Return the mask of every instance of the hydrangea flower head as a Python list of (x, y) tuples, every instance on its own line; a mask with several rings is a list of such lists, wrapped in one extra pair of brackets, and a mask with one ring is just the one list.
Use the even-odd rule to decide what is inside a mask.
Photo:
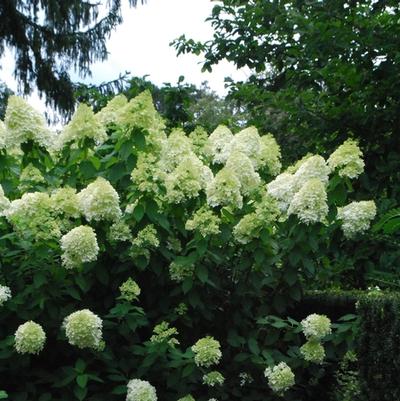
[(118, 220), (111, 225), (108, 237), (112, 242), (121, 242), (128, 241), (132, 239), (132, 234), (129, 226), (122, 220)]
[(328, 160), (328, 164), (332, 172), (333, 171), (337, 170), (341, 177), (347, 177), (351, 179), (356, 178), (364, 171), (364, 162), (362, 158), (362, 153), (356, 141), (348, 139), (331, 154)]
[(160, 166), (157, 162), (157, 157), (150, 153), (139, 153), (136, 167), (131, 174), (131, 179), (133, 183), (136, 190), (142, 193), (146, 193), (151, 195), (156, 198), (159, 195), (161, 182), (164, 182), (166, 174), (160, 167)]
[(327, 195), (325, 186), (318, 178), (313, 178), (306, 182), (299, 191), (294, 196), (288, 210), (288, 215), (294, 214), (297, 215), (300, 221), (306, 224), (319, 222), (323, 222), (328, 214)]
[(325, 185), (328, 183), (330, 170), (329, 169), (324, 158), (318, 155), (314, 155), (309, 157), (302, 162), (297, 170), (294, 175), (296, 191), (300, 189), (307, 182), (312, 179), (317, 179), (321, 181)]
[(119, 289), (121, 293), (121, 298), (129, 302), (134, 301), (132, 300), (137, 300), (141, 292), (141, 290), (139, 286), (132, 278), (128, 278), (119, 288)]
[(13, 148), (18, 146), (21, 144), (30, 140), (34, 141), (44, 148), (49, 149), (54, 145), (54, 135), (47, 127), (44, 117), (39, 113), (22, 98), (15, 96), (10, 96), (8, 99), (8, 103), (5, 118), (6, 131), (5, 144), (7, 148)]
[(220, 233), (219, 226), (221, 221), (219, 217), (212, 212), (208, 207), (203, 207), (197, 210), (191, 219), (187, 220), (185, 227), (186, 230), (198, 232), (204, 237)]
[(284, 362), (280, 362), (279, 364), (271, 368), (266, 368), (264, 373), (266, 378), (268, 379), (268, 384), (272, 390), (280, 395), (292, 387), (295, 383), (295, 376), (290, 367)]
[(172, 261), (169, 267), (169, 273), (171, 280), (178, 282), (183, 282), (186, 278), (193, 277), (195, 268), (196, 267), (192, 264), (188, 264), (180, 263), (179, 261), (175, 260), (176, 261)]
[(286, 212), (296, 192), (295, 179), (293, 174), (288, 173), (284, 172), (276, 177), (276, 178), (267, 185), (267, 191), (277, 202), (279, 208), (283, 213)]
[(259, 134), (257, 128), (253, 126), (244, 129), (235, 135), (234, 135), (231, 143), (231, 147), (230, 152), (238, 152), (243, 154), (250, 158), (252, 162), (255, 167), (257, 166), (261, 151), (261, 143)]
[(191, 140), (193, 152), (200, 158), (203, 162), (211, 160), (212, 155), (207, 133), (206, 130), (201, 127), (196, 127), (189, 135), (189, 139)]
[(96, 145), (100, 145), (106, 141), (108, 137), (104, 127), (96, 117), (92, 109), (88, 105), (81, 103), (78, 107), (68, 124), (64, 128), (60, 135), (59, 141), (61, 147), (68, 143), (72, 142), (76, 143), (84, 140), (87, 138), (93, 140)]
[(53, 204), (54, 209), (60, 214), (66, 217), (71, 218), (78, 218), (80, 215), (79, 201), (75, 189), (70, 187), (66, 187), (62, 188), (59, 188), (51, 194), (51, 200)]
[(127, 394), (126, 401), (157, 401), (156, 389), (148, 382), (143, 380), (133, 379), (128, 382), (127, 387)]
[(61, 238), (61, 249), (63, 250), (62, 261), (64, 268), (71, 269), (77, 267), (85, 263), (95, 261), (99, 251), (96, 234), (92, 228), (88, 226), (80, 226), (75, 228), (74, 228)]
[(376, 206), (374, 201), (361, 201), (359, 202), (353, 202), (343, 207), (338, 208), (337, 218), (341, 221), (341, 227), (346, 238), (353, 238), (357, 234), (365, 232), (370, 226), (371, 221), (373, 220), (376, 214)]
[(63, 326), (68, 342), (72, 345), (81, 349), (86, 348), (90, 348), (98, 351), (103, 346), (102, 337), (102, 319), (88, 309), (77, 311), (72, 313), (64, 319)]
[(44, 347), (46, 339), (46, 335), (42, 327), (38, 324), (32, 321), (29, 321), (21, 325), (20, 325), (15, 333), (15, 343), (14, 345), (17, 352), (21, 354), (38, 354)]
[(241, 184), (239, 180), (236, 176), (233, 171), (225, 167), (219, 171), (207, 187), (206, 191), (208, 204), (213, 207), (218, 206), (232, 206), (230, 207), (241, 209), (243, 205), (243, 198), (241, 194)]
[[(35, 184), (43, 183), (46, 181), (45, 180), (39, 169), (35, 167), (30, 163), (23, 169), (21, 173), (19, 178), (21, 183), (28, 183)], [(22, 185), (23, 189), (26, 186)], [(20, 184), (19, 188), (21, 188), (21, 184)]]
[(220, 348), (220, 343), (212, 337), (208, 336), (198, 340), (191, 348), (195, 355), (194, 359), (197, 366), (201, 367), (205, 367), (207, 368), (218, 363), (221, 359), (222, 355)]
[(210, 150), (214, 163), (224, 164), (227, 160), (230, 154), (232, 145), (233, 135), (231, 131), (226, 126), (220, 125), (211, 133), (209, 137), (208, 142)]
[(4, 213), (8, 208), (9, 208), (11, 203), (10, 202), (6, 196), (5, 197), (4, 191), (0, 183), (0, 218)]
[(6, 148), (7, 134), (6, 128), (4, 122), (0, 120), (0, 150)]
[(159, 324), (155, 326), (153, 330), (153, 334), (150, 339), (151, 342), (156, 343), (166, 343), (171, 346), (174, 347), (180, 342), (174, 337), (179, 334), (177, 329), (174, 327), (170, 327), (169, 323), (165, 321), (164, 321)]
[(312, 363), (321, 364), (325, 358), (325, 350), (323, 346), (319, 341), (309, 340), (304, 345), (300, 347), (300, 352), (305, 360)]
[(0, 307), (4, 305), (4, 303), (10, 299), (11, 297), (11, 292), (10, 288), (6, 286), (0, 285)]
[(170, 134), (167, 139), (164, 143), (161, 151), (161, 155), (159, 165), (162, 170), (168, 173), (174, 170), (180, 163), (183, 159), (189, 156), (193, 156), (194, 159), (198, 159), (197, 158), (192, 149), (192, 144), (190, 140), (182, 129), (174, 129)]
[(127, 104), (128, 102), (127, 98), (122, 94), (121, 94), (114, 97), (108, 101), (106, 106), (103, 108), (95, 115), (100, 124), (104, 126), (107, 126), (111, 124), (117, 124), (119, 121), (121, 112)]
[(83, 214), (88, 221), (94, 220), (95, 221), (99, 221), (103, 220), (114, 221), (120, 218), (122, 213), (119, 204), (119, 195), (109, 182), (105, 179), (99, 176), (95, 181), (88, 185), (88, 186), (78, 193), (78, 197), (80, 208)]
[(219, 372), (217, 371), (213, 371), (203, 375), (203, 384), (204, 384), (210, 387), (219, 386), (223, 385), (223, 384), (225, 380), (224, 376)]
[(308, 340), (318, 341), (322, 339), (328, 335), (332, 333), (331, 326), (331, 321), (327, 316), (323, 315), (315, 314), (311, 314), (306, 318), (301, 321), (302, 330), (304, 334)]
[(137, 247), (142, 248), (157, 248), (159, 245), (159, 240), (157, 235), (157, 231), (151, 223), (144, 228), (138, 232), (136, 238), (133, 239), (132, 244)]
[(258, 169), (263, 170), (267, 169), (269, 175), (275, 177), (280, 173), (282, 167), (281, 160), (281, 151), (279, 146), (275, 139), (271, 134), (267, 134), (260, 138), (260, 152), (259, 157), (257, 161)]

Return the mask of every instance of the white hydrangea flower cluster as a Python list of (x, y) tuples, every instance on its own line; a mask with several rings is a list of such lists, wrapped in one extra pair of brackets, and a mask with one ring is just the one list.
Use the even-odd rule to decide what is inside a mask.
[(59, 188), (52, 192), (51, 196), (51, 200), (54, 208), (58, 214), (62, 214), (64, 217), (71, 218), (78, 218), (81, 214), (79, 206), (79, 200), (75, 189), (70, 187), (66, 187), (62, 188)]
[(84, 263), (95, 261), (97, 258), (99, 250), (96, 234), (92, 228), (88, 226), (79, 226), (74, 228), (62, 237), (60, 242), (63, 253), (62, 256), (62, 260), (63, 266), (67, 269), (72, 269), (78, 267)]
[(203, 383), (204, 384), (210, 387), (221, 386), (224, 384), (225, 379), (223, 375), (219, 372), (217, 371), (213, 371), (203, 375), (202, 379)]
[(271, 368), (270, 367), (266, 368), (264, 373), (266, 378), (268, 379), (268, 383), (271, 389), (278, 394), (281, 395), (295, 385), (295, 376), (290, 367), (284, 362), (280, 362), (279, 364)]
[(322, 364), (325, 358), (325, 350), (322, 344), (318, 341), (309, 340), (304, 344), (300, 347), (300, 352), (303, 357), (306, 361), (318, 364)]
[(225, 164), (230, 154), (231, 150), (231, 144), (233, 139), (233, 135), (231, 131), (226, 126), (220, 125), (213, 131), (209, 137), (208, 141), (209, 141), (210, 152), (212, 156), (214, 163)]
[(169, 322), (164, 321), (159, 324), (155, 326), (153, 330), (153, 334), (149, 340), (153, 343), (166, 343), (171, 346), (174, 347), (179, 344), (179, 340), (173, 336), (179, 335), (177, 328), (170, 326)]
[(207, 132), (203, 127), (197, 126), (189, 135), (189, 139), (191, 140), (192, 148), (194, 152), (199, 158), (201, 160), (205, 163), (211, 161), (211, 147), (208, 139), (209, 137)]
[(122, 220), (118, 220), (111, 225), (109, 230), (108, 237), (111, 242), (122, 242), (132, 240), (132, 234), (129, 226)]
[(8, 301), (11, 297), (11, 291), (9, 287), (7, 286), (0, 285), (0, 307), (4, 305), (4, 303)]
[(194, 359), (197, 366), (207, 368), (213, 365), (218, 364), (222, 356), (222, 353), (220, 349), (220, 343), (212, 337), (208, 336), (198, 340), (191, 348), (195, 355)]
[(119, 122), (122, 111), (128, 102), (127, 98), (122, 94), (121, 94), (114, 97), (108, 101), (106, 106), (101, 109), (95, 116), (102, 126), (106, 127), (112, 124), (116, 124)]
[(253, 162), (256, 168), (259, 160), (260, 160), (261, 150), (261, 146), (260, 137), (258, 131), (253, 125), (242, 130), (234, 136), (230, 145), (230, 150), (231, 154), (236, 152), (241, 153), (245, 155), (250, 158)]
[(183, 282), (186, 278), (193, 277), (195, 266), (192, 264), (187, 264), (181, 263), (175, 260), (170, 263), (169, 268), (169, 273), (171, 280), (178, 282)]
[(95, 181), (88, 185), (88, 186), (78, 193), (78, 199), (81, 211), (88, 221), (103, 221), (101, 220), (116, 221), (121, 217), (122, 213), (119, 204), (119, 196), (117, 192), (107, 180), (99, 176)]
[(282, 167), (281, 160), (281, 152), (280, 147), (273, 136), (270, 134), (268, 134), (260, 137), (260, 151), (259, 158), (257, 164), (260, 170), (267, 170), (270, 176), (276, 177), (280, 172)]
[(48, 129), (44, 117), (31, 106), (22, 98), (17, 96), (10, 96), (8, 99), (8, 103), (4, 122), (6, 127), (3, 139), (6, 148), (10, 149), (18, 147), (22, 144), (30, 140), (49, 150), (53, 149), (56, 137), (54, 133)]
[(154, 226), (153, 224), (150, 224), (138, 232), (136, 236), (133, 240), (132, 243), (135, 247), (145, 249), (156, 248), (158, 247), (160, 243), (158, 238), (157, 231)]
[(141, 292), (141, 290), (139, 286), (132, 278), (128, 278), (119, 288), (119, 289), (121, 293), (121, 298), (129, 302), (132, 302), (133, 300), (137, 300)]
[(329, 173), (330, 171), (324, 158), (318, 155), (313, 155), (308, 157), (299, 165), (297, 170), (294, 174), (294, 183), (296, 192), (300, 190), (308, 181), (314, 179), (318, 179), (322, 184), (327, 185), (329, 178)]
[(10, 203), (9, 199), (5, 196), (3, 188), (1, 184), (0, 185), (0, 217), (2, 217), (3, 216), (5, 211), (9, 208), (11, 203)]
[(370, 226), (371, 221), (375, 218), (376, 214), (376, 206), (374, 201), (361, 201), (359, 202), (353, 202), (343, 207), (338, 208), (337, 218), (341, 221), (341, 227), (346, 238), (352, 239), (357, 234), (365, 232)]
[(4, 122), (0, 120), (0, 150), (6, 148), (7, 135), (6, 128)]
[(294, 175), (286, 172), (284, 172), (276, 177), (276, 178), (267, 185), (267, 191), (272, 197), (276, 199), (279, 209), (284, 213), (287, 211), (294, 196), (296, 192), (295, 180)]
[(39, 169), (35, 167), (30, 163), (23, 169), (19, 177), (20, 183), (18, 187), (21, 191), (26, 191), (31, 188), (31, 186), (36, 184), (45, 183), (45, 179)]
[(220, 218), (210, 209), (204, 206), (195, 212), (191, 219), (187, 220), (185, 227), (186, 230), (199, 232), (203, 237), (205, 237), (216, 234), (220, 232), (219, 226), (221, 222)]
[(332, 172), (337, 170), (341, 177), (347, 177), (351, 179), (356, 178), (364, 171), (364, 162), (362, 158), (362, 153), (356, 141), (348, 139), (331, 154), (328, 160), (328, 164)]
[(20, 325), (15, 333), (15, 343), (14, 345), (17, 352), (21, 354), (38, 354), (44, 347), (46, 339), (46, 335), (43, 329), (39, 324), (32, 321), (29, 321), (21, 325)]
[(157, 397), (156, 390), (148, 381), (137, 379), (133, 379), (128, 382), (127, 387), (127, 394), (126, 401), (157, 401)]
[(104, 345), (102, 338), (102, 319), (88, 309), (84, 309), (72, 313), (64, 319), (63, 326), (68, 342), (72, 345), (81, 349), (86, 348), (90, 348), (96, 350), (101, 350)]
[(86, 138), (94, 141), (95, 145), (100, 145), (106, 141), (108, 137), (105, 128), (96, 117), (92, 109), (88, 105), (81, 103), (78, 107), (68, 124), (64, 128), (58, 138), (58, 148), (63, 148), (66, 144), (71, 143), (75, 146), (80, 142), (85, 140)]

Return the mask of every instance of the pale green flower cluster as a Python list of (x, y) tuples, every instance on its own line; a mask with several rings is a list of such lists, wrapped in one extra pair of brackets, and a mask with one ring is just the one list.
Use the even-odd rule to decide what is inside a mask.
[(186, 304), (185, 303), (180, 303), (176, 308), (175, 306), (174, 311), (177, 315), (182, 316), (186, 314), (188, 310), (188, 308)]
[(198, 340), (191, 348), (195, 355), (194, 359), (197, 366), (207, 368), (213, 365), (218, 364), (222, 356), (222, 353), (220, 349), (220, 343), (212, 337), (208, 336)]
[(280, 172), (282, 167), (281, 160), (281, 151), (279, 146), (275, 139), (271, 134), (267, 134), (260, 138), (260, 151), (258, 163), (260, 170), (265, 170), (266, 168), (270, 176), (277, 176)]
[(347, 177), (351, 179), (356, 178), (364, 171), (364, 162), (362, 158), (362, 153), (356, 141), (348, 139), (331, 154), (328, 160), (328, 164), (332, 172), (336, 170), (341, 177)]
[(187, 395), (178, 399), (177, 401), (195, 401), (194, 397), (190, 394)]
[(64, 128), (58, 138), (58, 147), (62, 149), (66, 144), (71, 143), (75, 145), (85, 140), (86, 139), (93, 140), (96, 145), (100, 145), (106, 141), (108, 137), (105, 128), (96, 117), (92, 109), (88, 105), (81, 103), (78, 107), (68, 124)]
[(224, 164), (227, 160), (230, 154), (231, 150), (231, 143), (233, 139), (233, 135), (231, 131), (226, 126), (220, 125), (213, 131), (209, 137), (209, 142), (210, 152), (212, 156), (212, 159), (214, 163)]
[(4, 191), (1, 184), (0, 185), (0, 217), (3, 216), (5, 211), (10, 207), (10, 203), (9, 199), (5, 196)]
[(294, 183), (296, 192), (300, 190), (308, 181), (314, 179), (318, 179), (321, 183), (325, 185), (328, 183), (330, 170), (325, 161), (324, 158), (318, 155), (312, 155), (303, 160), (294, 174)]
[(31, 140), (35, 142), (46, 149), (50, 149), (54, 148), (55, 138), (55, 134), (48, 129), (44, 117), (39, 113), (22, 98), (15, 96), (10, 96), (8, 99), (8, 103), (4, 122), (6, 127), (5, 133), (3, 130), (5, 146), (6, 148), (10, 149), (21, 146), (21, 144)]
[(203, 375), (202, 379), (204, 384), (210, 387), (219, 386), (223, 385), (223, 384), (225, 380), (224, 376), (219, 372), (217, 371), (213, 371)]
[(341, 227), (346, 238), (353, 238), (357, 234), (365, 232), (370, 226), (371, 221), (375, 218), (376, 212), (376, 206), (374, 201), (361, 201), (359, 202), (353, 202), (343, 207), (338, 208), (337, 218), (341, 221)]
[(199, 232), (204, 238), (210, 235), (217, 234), (220, 232), (219, 225), (221, 221), (219, 217), (213, 213), (213, 211), (205, 206), (204, 206), (195, 212), (191, 219), (187, 220), (185, 227), (186, 230)]
[(174, 327), (170, 327), (169, 322), (164, 321), (159, 324), (155, 326), (153, 330), (153, 334), (149, 340), (153, 343), (166, 343), (171, 346), (174, 347), (179, 344), (179, 340), (175, 336), (179, 334), (177, 329)]
[(80, 215), (79, 200), (75, 189), (70, 187), (66, 187), (62, 188), (59, 188), (52, 192), (51, 199), (53, 206), (57, 213), (61, 214), (65, 217), (72, 218), (78, 218)]
[(44, 347), (46, 339), (46, 335), (43, 329), (39, 324), (32, 321), (29, 321), (21, 325), (20, 325), (15, 333), (15, 343), (14, 345), (17, 352), (21, 354), (38, 354)]
[(330, 319), (326, 315), (312, 314), (306, 318), (301, 321), (301, 325), (303, 333), (308, 340), (314, 340), (318, 341), (322, 339), (328, 335), (332, 332)]
[(64, 319), (63, 326), (68, 342), (72, 345), (81, 349), (86, 348), (90, 348), (96, 350), (100, 350), (104, 345), (102, 338), (102, 319), (88, 309), (77, 311), (72, 313)]
[(193, 151), (203, 162), (207, 162), (211, 160), (211, 148), (209, 143), (207, 131), (201, 127), (197, 127), (189, 134), (189, 138), (191, 141)]
[(109, 182), (105, 179), (99, 176), (95, 181), (88, 185), (88, 186), (78, 193), (78, 199), (80, 208), (83, 214), (88, 221), (99, 221), (103, 220), (114, 221), (119, 219), (122, 214), (119, 204), (119, 195)]
[(193, 277), (195, 266), (192, 264), (184, 264), (176, 261), (172, 261), (169, 266), (169, 273), (171, 280), (178, 282), (183, 282), (186, 278)]
[(121, 293), (121, 298), (129, 302), (132, 302), (133, 300), (137, 300), (141, 292), (141, 290), (139, 286), (132, 278), (128, 278), (119, 288), (119, 289)]
[(237, 152), (241, 153), (245, 155), (251, 159), (256, 167), (260, 159), (261, 149), (261, 143), (259, 134), (257, 129), (253, 126), (246, 128), (242, 130), (234, 136), (230, 145), (230, 150), (231, 154)]
[(149, 224), (144, 228), (137, 233), (136, 238), (133, 239), (132, 244), (137, 247), (139, 248), (143, 248), (147, 249), (152, 248), (156, 248), (160, 245), (159, 240), (157, 234), (157, 230), (155, 229), (153, 224)]
[(157, 401), (157, 397), (156, 390), (149, 382), (142, 380), (137, 379), (133, 379), (128, 382), (127, 387), (127, 394), (126, 401)]
[(129, 226), (122, 220), (117, 220), (119, 221), (114, 222), (110, 227), (108, 235), (109, 240), (113, 242), (121, 242), (128, 241), (132, 239), (132, 234)]
[(122, 111), (128, 102), (127, 98), (122, 94), (121, 94), (114, 97), (108, 101), (106, 106), (103, 108), (95, 115), (100, 124), (106, 127), (112, 124), (116, 124), (119, 122)]
[(306, 361), (318, 364), (321, 364), (325, 358), (325, 350), (323, 346), (319, 341), (310, 340), (303, 344), (300, 348), (300, 352), (303, 357)]
[(62, 251), (63, 251), (62, 258), (63, 266), (67, 269), (72, 269), (78, 267), (84, 263), (96, 261), (99, 250), (96, 234), (92, 228), (88, 226), (80, 226), (75, 228), (74, 228), (62, 237), (60, 242)]
[(21, 171), (20, 178), (19, 177), (20, 183), (18, 187), (21, 191), (26, 191), (30, 189), (32, 185), (38, 184), (47, 182), (45, 180), (45, 179), (39, 169), (35, 167), (30, 163)]
[(236, 241), (242, 244), (246, 244), (258, 237), (261, 230), (270, 226), (276, 219), (279, 213), (279, 211), (275, 201), (272, 197), (265, 193), (262, 200), (255, 205), (255, 211), (244, 216), (233, 229), (233, 235)]
[(173, 171), (185, 157), (192, 155), (196, 157), (192, 149), (192, 144), (190, 140), (182, 129), (174, 129), (169, 135), (166, 141), (164, 141), (160, 156), (159, 166), (162, 171), (169, 173)]
[(313, 178), (308, 180), (294, 196), (290, 204), (287, 214), (289, 215), (293, 214), (297, 215), (300, 221), (306, 224), (321, 222), (325, 220), (329, 210), (327, 203), (327, 194), (325, 185), (318, 178)]
[(225, 167), (216, 174), (214, 178), (207, 187), (206, 191), (208, 204), (213, 207), (218, 206), (230, 206), (234, 208), (241, 209), (243, 205), (243, 198), (241, 192), (241, 185), (240, 181), (230, 169)]
[(165, 174), (162, 170), (157, 162), (158, 158), (154, 154), (148, 153), (139, 153), (137, 163), (135, 168), (131, 174), (131, 179), (135, 187), (139, 192), (143, 193), (147, 193), (152, 195), (159, 196), (160, 190), (160, 185), (164, 182)]
[(294, 175), (286, 172), (284, 172), (276, 177), (276, 178), (267, 185), (267, 191), (277, 202), (279, 209), (284, 213), (287, 211), (294, 196), (296, 192), (295, 181)]
[(11, 297), (11, 292), (10, 288), (6, 286), (0, 285), (0, 307), (4, 305), (4, 303), (8, 301)]
[(280, 362), (279, 364), (271, 368), (270, 367), (266, 368), (264, 373), (266, 378), (268, 379), (268, 383), (271, 389), (278, 394), (281, 395), (290, 388), (295, 385), (295, 376), (290, 367), (284, 362)]
[(3, 121), (0, 120), (0, 150), (5, 148), (6, 147), (7, 135), (6, 128)]

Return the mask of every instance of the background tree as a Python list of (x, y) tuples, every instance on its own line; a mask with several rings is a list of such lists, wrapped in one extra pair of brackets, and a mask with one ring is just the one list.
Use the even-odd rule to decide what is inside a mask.
[[(4, 54), (5, 48), (11, 48), (15, 53), (15, 76), (20, 84), (24, 94), (29, 94), (36, 85), (40, 94), (46, 95), (46, 102), (65, 114), (73, 111), (75, 103), (74, 98), (74, 87), (69, 74), (71, 67), (84, 76), (90, 76), (90, 65), (95, 61), (104, 61), (107, 57), (106, 41), (113, 29), (122, 22), (121, 7), (121, 0), (112, 0), (105, 2), (50, 0), (1, 0), (0, 5), (0, 57)], [(131, 6), (137, 6), (138, 0), (128, 0)]]
[(0, 119), (3, 120), (4, 118), (5, 113), (8, 99), (9, 96), (13, 94), (13, 92), (8, 88), (6, 84), (0, 81)]

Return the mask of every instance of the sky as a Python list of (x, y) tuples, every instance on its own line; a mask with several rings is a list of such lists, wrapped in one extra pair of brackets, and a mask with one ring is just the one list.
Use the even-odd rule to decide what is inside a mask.
[[(124, 22), (112, 34), (107, 45), (109, 56), (106, 62), (92, 64), (92, 77), (85, 80), (72, 73), (75, 80), (96, 84), (115, 79), (121, 73), (128, 71), (134, 76), (142, 77), (147, 74), (149, 80), (158, 85), (168, 82), (174, 84), (178, 81), (179, 76), (185, 75), (185, 82), (198, 85), (207, 80), (211, 88), (221, 95), (225, 94), (224, 83), (224, 77), (230, 77), (236, 80), (246, 80), (246, 71), (237, 71), (233, 65), (226, 62), (221, 63), (213, 69), (213, 73), (201, 73), (201, 56), (187, 55), (176, 56), (176, 50), (168, 44), (183, 34), (189, 38), (204, 41), (212, 38), (213, 31), (210, 23), (204, 20), (210, 15), (215, 2), (208, 0), (147, 0), (147, 4), (139, 5), (136, 9), (128, 7), (128, 1), (124, 0), (123, 11)], [(17, 84), (12, 77), (13, 67), (13, 57), (11, 52), (8, 52), (1, 62), (0, 79), (6, 82), (11, 89), (17, 90)], [(38, 108), (45, 109), (37, 94), (33, 94), (29, 100)]]

